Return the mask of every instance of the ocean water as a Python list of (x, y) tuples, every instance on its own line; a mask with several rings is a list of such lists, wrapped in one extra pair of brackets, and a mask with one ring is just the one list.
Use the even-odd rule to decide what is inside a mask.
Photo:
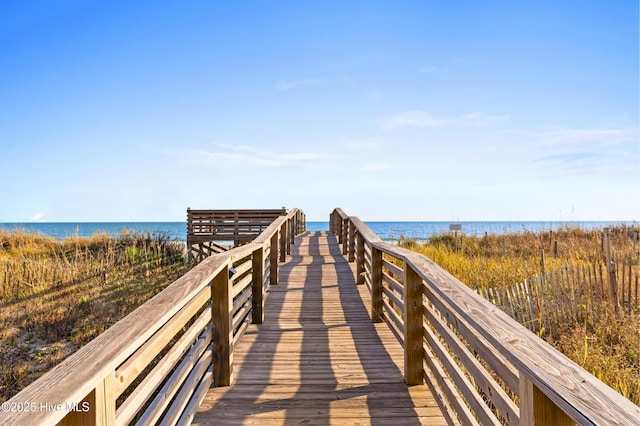
[[(491, 234), (515, 233), (528, 231), (533, 232), (555, 230), (567, 227), (576, 227), (588, 230), (624, 224), (631, 225), (638, 225), (630, 222), (584, 221), (501, 221), (469, 222), (415, 222), (387, 221), (385, 222), (365, 222), (367, 226), (383, 240), (394, 241), (404, 237), (419, 240), (425, 240), (433, 236), (450, 232), (450, 225), (454, 224), (460, 226), (462, 232), (468, 235), (482, 236), (486, 233)], [(39, 232), (59, 239), (63, 239), (77, 235), (81, 237), (89, 236), (98, 232), (105, 232), (109, 235), (118, 235), (127, 230), (138, 233), (161, 233), (169, 236), (169, 238), (182, 241), (186, 241), (186, 222), (84, 222), (42, 223), (30, 222), (26, 223), (0, 223), (0, 227), (10, 230), (19, 229), (29, 232)], [(329, 227), (328, 222), (307, 222), (307, 231), (326, 231)]]

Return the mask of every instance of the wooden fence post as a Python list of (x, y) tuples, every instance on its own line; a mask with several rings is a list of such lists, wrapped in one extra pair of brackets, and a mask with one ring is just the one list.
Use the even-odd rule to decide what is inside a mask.
[(609, 296), (616, 312), (618, 312), (619, 305), (618, 304), (618, 297), (616, 273), (616, 268), (615, 263), (611, 257), (610, 246), (610, 229), (606, 226), (603, 233), (603, 247), (606, 265), (607, 272), (607, 276), (609, 291)]
[(304, 214), (301, 210), (300, 212), (299, 219), (299, 227), (298, 234), (300, 234), (304, 232), (305, 230), (305, 221)]
[(348, 261), (352, 263), (355, 259), (355, 227), (351, 221), (349, 221), (349, 234), (348, 255)]
[(289, 255), (291, 254), (291, 245), (293, 244), (294, 238), (292, 219), (289, 219), (286, 221), (287, 225), (287, 229), (286, 250), (286, 254)]
[(342, 253), (343, 255), (347, 255), (348, 251), (348, 239), (349, 227), (350, 223), (348, 218), (342, 220)]
[(264, 311), (263, 313), (264, 302), (264, 245), (252, 252), (252, 322), (255, 324), (262, 324), (264, 319)]
[(278, 275), (279, 245), (279, 230), (272, 235), (270, 242), (270, 285), (278, 285)]
[(382, 268), (383, 263), (382, 260), (382, 251), (372, 246), (371, 249), (371, 314), (372, 322), (379, 323), (383, 321), (383, 300), (382, 296), (383, 292), (382, 287), (382, 279), (383, 275)]
[(232, 341), (233, 337), (232, 322), (232, 308), (233, 304), (230, 278), (229, 277), (229, 264), (214, 277), (212, 284), (212, 317), (213, 329), (212, 333), (213, 341), (213, 380), (215, 386), (228, 386), (232, 383), (233, 377), (233, 362)]
[(357, 284), (363, 284), (365, 281), (364, 273), (365, 275), (365, 266), (364, 268), (365, 259), (364, 240), (361, 233), (357, 233), (356, 258), (356, 273), (357, 275), (356, 280)]
[(291, 244), (295, 244), (294, 239), (295, 235), (297, 235), (298, 231), (298, 213), (297, 213), (291, 218), (292, 224), (292, 233), (291, 231), (292, 236), (291, 241), (292, 239)]
[(552, 401), (542, 392), (536, 386), (527, 376), (520, 372), (519, 396), (520, 404), (520, 425), (556, 425), (560, 426), (569, 425), (574, 425), (577, 423), (568, 416)]
[(280, 239), (280, 247), (279, 251), (280, 257), (280, 262), (284, 262), (286, 261), (287, 249), (286, 251), (287, 243), (287, 221), (284, 221), (282, 225), (279, 233)]
[(89, 425), (108, 426), (115, 425), (116, 405), (116, 399), (114, 387), (115, 376), (115, 372), (110, 372), (98, 386), (87, 395), (82, 401), (77, 404), (68, 405), (63, 408), (69, 412), (57, 425)]
[(404, 303), (404, 324), (405, 328), (404, 343), (404, 362), (405, 382), (409, 385), (417, 385), (423, 383), (423, 323), (424, 312), (423, 303), (422, 279), (405, 260), (404, 270), (405, 274), (404, 287), (405, 294)]

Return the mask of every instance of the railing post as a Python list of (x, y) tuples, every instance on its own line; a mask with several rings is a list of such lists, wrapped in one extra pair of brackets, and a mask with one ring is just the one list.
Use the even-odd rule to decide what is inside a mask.
[(287, 235), (286, 254), (289, 255), (291, 254), (291, 246), (293, 243), (294, 239), (294, 235), (292, 223), (292, 219), (288, 219), (287, 222)]
[(278, 285), (278, 257), (279, 247), (278, 243), (279, 237), (279, 230), (272, 235), (270, 242), (270, 285)]
[(404, 343), (404, 362), (405, 382), (409, 385), (423, 384), (423, 318), (424, 314), (423, 303), (422, 279), (405, 260), (404, 271), (405, 278), (404, 283), (405, 296), (404, 303), (404, 324), (405, 328)]
[(357, 276), (356, 280), (357, 284), (363, 284), (365, 281), (364, 277), (365, 269), (364, 265), (365, 261), (364, 238), (363, 240), (362, 234), (358, 232), (356, 238), (357, 238), (356, 243), (357, 243), (356, 248), (356, 272)]
[(371, 250), (371, 314), (372, 322), (379, 323), (383, 321), (383, 300), (382, 296), (383, 292), (382, 287), (382, 279), (383, 275), (382, 270), (382, 251), (372, 246)]
[(341, 226), (342, 234), (342, 253), (343, 255), (347, 255), (348, 251), (348, 241), (349, 223), (349, 219), (347, 218), (342, 220), (342, 228)]
[(561, 426), (568, 425), (574, 425), (577, 423), (568, 416), (543, 393), (535, 385), (526, 375), (520, 372), (519, 394), (520, 406), (520, 424), (525, 425), (557, 425)]
[(335, 235), (338, 235), (337, 224), (336, 218), (336, 214), (335, 210), (331, 213), (330, 218), (330, 228), (331, 232)]
[(349, 221), (349, 234), (348, 261), (352, 263), (355, 259), (355, 227), (351, 221)]
[(263, 310), (264, 304), (264, 246), (262, 245), (252, 253), (252, 322), (255, 324), (262, 324), (264, 319), (264, 314)]
[(98, 385), (95, 389), (90, 392), (81, 402), (76, 405), (63, 407), (69, 412), (64, 419), (59, 422), (58, 425), (95, 425), (106, 426), (115, 425), (116, 403), (116, 399), (114, 387), (115, 376), (115, 372), (110, 372)]
[(335, 211), (333, 211), (330, 215), (330, 231), (335, 235), (337, 234), (336, 229), (335, 215)]
[(232, 293), (230, 288), (229, 265), (226, 265), (214, 278), (212, 284), (212, 297), (213, 349), (213, 380), (215, 386), (229, 386), (233, 380), (233, 363), (232, 340), (233, 336), (232, 323), (232, 308), (233, 304)]
[(279, 258), (280, 262), (284, 262), (286, 261), (287, 249), (287, 221), (285, 220), (281, 226), (280, 233), (279, 231), (280, 241)]

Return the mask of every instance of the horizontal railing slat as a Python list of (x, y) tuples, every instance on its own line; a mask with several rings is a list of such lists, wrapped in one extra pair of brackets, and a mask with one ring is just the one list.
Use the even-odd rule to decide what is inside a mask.
[(400, 295), (404, 295), (404, 290), (403, 285), (396, 280), (391, 276), (385, 272), (383, 270), (383, 281), (394, 291)]
[(213, 382), (213, 373), (210, 368), (205, 374), (186, 407), (178, 421), (177, 424), (182, 425), (190, 425), (202, 401), (206, 395)]
[(234, 315), (232, 325), (232, 330), (236, 331), (241, 323), (244, 321), (250, 312), (252, 307), (250, 301), (249, 301), (243, 305), (239, 306), (238, 310)]
[(232, 290), (232, 298), (236, 298), (237, 296), (251, 287), (252, 279), (252, 275), (248, 274), (233, 285)]
[(479, 425), (478, 421), (468, 408), (465, 402), (458, 392), (449, 376), (440, 364), (437, 357), (428, 345), (424, 345), (424, 361), (428, 367), (428, 370), (433, 373), (439, 387), (447, 398), (447, 404), (451, 406), (462, 425)]
[(383, 267), (388, 268), (389, 272), (393, 274), (394, 278), (397, 277), (401, 280), (404, 281), (404, 270), (386, 259), (383, 259)]
[(381, 319), (385, 322), (396, 338), (400, 345), (404, 345), (404, 335), (403, 337), (404, 331), (401, 329), (399, 329), (396, 323), (393, 319), (390, 319), (388, 315), (383, 315)]
[(210, 299), (210, 289), (206, 287), (201, 291), (155, 334), (143, 345), (126, 361), (116, 370), (116, 383), (115, 388), (116, 396), (119, 396), (138, 376), (165, 346), (183, 327)]
[(455, 312), (436, 294), (431, 289), (428, 283), (423, 286), (424, 293), (428, 300), (433, 305), (452, 322), (458, 334), (463, 337), (466, 341), (501, 379), (512, 392), (517, 393), (519, 388), (519, 375), (514, 366), (481, 335), (472, 331), (472, 327), (462, 318), (455, 316)]
[(404, 304), (402, 299), (394, 292), (392, 290), (388, 288), (383, 286), (382, 290), (384, 295), (386, 295), (389, 299), (395, 305), (393, 311), (397, 310), (401, 312), (404, 312)]
[(447, 345), (450, 351), (461, 360), (461, 362), (473, 377), (476, 385), (481, 388), (485, 395), (490, 395), (492, 403), (500, 413), (503, 418), (507, 419), (509, 424), (517, 423), (519, 416), (519, 408), (492, 377), (476, 358), (437, 314), (432, 308), (425, 306), (425, 317), (429, 325), (433, 327), (439, 336)]
[(404, 342), (404, 335), (405, 327), (402, 319), (389, 303), (385, 300), (383, 300), (383, 305), (385, 309), (385, 320), (390, 321), (393, 325), (395, 329), (399, 336), (399, 340), (401, 343)]
[(475, 390), (474, 386), (468, 379), (432, 330), (428, 327), (424, 327), (423, 330), (425, 339), (429, 347), (433, 352), (436, 357), (442, 364), (454, 384), (474, 413), (480, 424), (485, 425), (492, 424), (496, 426), (500, 424), (491, 412), (480, 396)]
[(166, 382), (154, 398), (148, 408), (138, 420), (136, 424), (141, 426), (143, 425), (156, 424), (172, 401), (182, 385), (192, 371), (197, 362), (205, 351), (210, 352), (211, 344), (211, 334), (205, 338), (201, 338), (190, 350), (175, 370), (171, 374)]
[(232, 348), (235, 349), (236, 346), (239, 341), (243, 336), (246, 330), (251, 323), (251, 317), (249, 316), (245, 316), (243, 320), (238, 325), (236, 329), (235, 335), (233, 337), (231, 343)]
[(236, 312), (249, 301), (252, 297), (252, 291), (251, 291), (247, 288), (245, 292), (240, 295), (235, 301), (234, 299), (233, 310), (235, 316)]
[(153, 393), (190, 348), (201, 339), (205, 347), (211, 342), (211, 326), (204, 328), (211, 321), (211, 309), (205, 309), (199, 317), (189, 329), (176, 343), (173, 348), (149, 373), (145, 378), (133, 391), (116, 411), (116, 418), (119, 423), (124, 424), (128, 424), (135, 416), (140, 409), (153, 395)]
[(189, 398), (193, 395), (196, 390), (198, 385), (203, 378), (212, 362), (212, 347), (210, 344), (196, 362), (186, 378), (183, 382), (179, 392), (173, 399), (160, 423), (162, 425), (175, 425), (189, 402)]

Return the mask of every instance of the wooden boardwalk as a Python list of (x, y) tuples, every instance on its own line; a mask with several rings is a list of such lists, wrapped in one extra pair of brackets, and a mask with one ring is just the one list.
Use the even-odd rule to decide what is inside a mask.
[[(108, 426), (126, 424), (251, 424), (466, 425), (536, 424), (541, 425), (638, 425), (640, 408), (590, 374), (422, 254), (382, 241), (358, 218), (336, 208), (330, 214), (330, 232), (306, 232), (305, 214), (297, 208), (283, 212), (250, 242), (220, 253), (195, 241), (196, 256), (207, 256), (188, 272), (9, 400), (0, 418), (3, 425), (48, 424), (92, 424)], [(247, 222), (234, 214), (234, 231)], [(259, 219), (248, 226), (263, 229)], [(372, 308), (377, 321), (374, 325), (368, 313)], [(212, 388), (212, 383), (232, 386)]]
[(341, 254), (335, 236), (326, 232), (308, 232), (296, 238), (289, 261), (280, 268), (279, 284), (269, 288), (264, 310), (264, 324), (250, 326), (234, 351), (234, 384), (229, 387), (210, 388), (192, 424), (248, 424), (271, 425), (275, 424), (438, 425), (446, 423), (434, 398), (425, 385), (407, 387), (403, 378), (403, 350), (385, 323), (373, 324), (369, 315), (370, 297), (365, 285), (355, 285), (354, 267)]

